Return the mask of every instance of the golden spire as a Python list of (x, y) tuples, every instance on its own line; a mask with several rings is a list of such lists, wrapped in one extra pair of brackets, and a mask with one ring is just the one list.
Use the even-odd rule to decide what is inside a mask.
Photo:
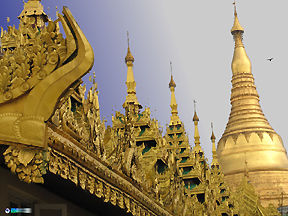
[(218, 156), (216, 151), (216, 147), (215, 142), (216, 138), (214, 134), (213, 127), (213, 123), (211, 123), (212, 135), (211, 134), (212, 148), (212, 158), (213, 156), (211, 165), (212, 169), (214, 167), (219, 167)]
[(274, 131), (265, 117), (260, 106), (258, 92), (257, 92), (252, 73), (250, 60), (247, 55), (242, 42), (242, 35), (244, 31), (240, 24), (237, 15), (236, 8), (235, 6), (234, 11), (235, 20), (231, 32), (235, 41), (234, 54), (231, 66), (233, 74), (232, 77), (232, 86), (230, 102), (231, 104), (231, 110), (228, 122), (225, 130), (218, 144), (217, 151), (221, 166), (225, 175), (232, 175), (246, 172), (243, 168), (244, 158), (245, 151), (249, 162), (249, 171), (263, 171), (288, 170), (288, 161), (286, 151), (283, 145), (281, 137)]
[(138, 108), (141, 108), (141, 106), (138, 101), (136, 94), (136, 83), (134, 78), (133, 67), (134, 58), (130, 50), (129, 39), (129, 34), (127, 30), (128, 46), (127, 54), (125, 58), (125, 62), (127, 66), (127, 78), (126, 82), (127, 90), (127, 94), (126, 99), (123, 105), (124, 108), (128, 108), (128, 104), (132, 104), (138, 106)]
[(176, 85), (173, 79), (172, 70), (172, 62), (170, 62), (171, 75), (171, 79), (169, 85), (169, 86), (171, 93), (171, 101), (170, 105), (171, 109), (171, 117), (169, 125), (171, 126), (173, 125), (177, 125), (181, 124), (181, 122), (178, 115), (177, 104), (175, 94), (175, 89)]
[(200, 137), (199, 133), (198, 126), (199, 119), (196, 112), (196, 102), (194, 99), (194, 114), (193, 118), (194, 126), (194, 139), (195, 147), (193, 148), (193, 152), (196, 153), (201, 153), (203, 156), (203, 151), (200, 145)]

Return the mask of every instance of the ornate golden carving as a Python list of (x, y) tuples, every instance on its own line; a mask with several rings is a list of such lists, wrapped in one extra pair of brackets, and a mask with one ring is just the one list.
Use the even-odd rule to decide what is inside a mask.
[(46, 174), (47, 167), (49, 159), (49, 152), (44, 150), (40, 150), (27, 148), (21, 148), (13, 146), (10, 146), (3, 154), (8, 167), (12, 170), (10, 171), (18, 175), (19, 179), (29, 183), (33, 182), (34, 183), (44, 183), (43, 175)]
[[(4, 50), (3, 56), (0, 60), (0, 116), (0, 139), (6, 142), (17, 143), (24, 145), (30, 145), (40, 147), (45, 147), (46, 143), (46, 122), (51, 116), (60, 98), (69, 88), (76, 81), (89, 71), (92, 66), (94, 58), (92, 49), (70, 12), (66, 7), (63, 11), (65, 18), (58, 13), (59, 20), (53, 22), (49, 20), (47, 25), (36, 26), (27, 20), (36, 18), (27, 16), (27, 19), (21, 15), (19, 29), (12, 27), (8, 27), (8, 31), (1, 32), (2, 49)], [(68, 39), (64, 39), (57, 26), (60, 20)], [(17, 127), (21, 128), (20, 133), (14, 132)], [(27, 7), (32, 5), (27, 3)], [(39, 20), (43, 18), (41, 14)]]

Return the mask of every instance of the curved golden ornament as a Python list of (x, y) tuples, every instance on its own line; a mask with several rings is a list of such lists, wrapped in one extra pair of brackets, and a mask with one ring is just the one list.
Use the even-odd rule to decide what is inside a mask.
[[(89, 43), (73, 17), (69, 9), (64, 6), (63, 11), (64, 16), (58, 15), (67, 36), (66, 43), (60, 34), (56, 34), (55, 26), (57, 21), (51, 23), (38, 34), (31, 28), (26, 29), (32, 36), (34, 45), (25, 47), (26, 51), (31, 53), (30, 56), (34, 63), (31, 74), (25, 69), (27, 62), (21, 58), (21, 48), (14, 50), (20, 53), (14, 57), (19, 59), (21, 67), (12, 64), (13, 60), (5, 57), (1, 60), (4, 64), (0, 71), (0, 141), (10, 144), (19, 144), (40, 147), (46, 147), (46, 130), (47, 126), (46, 123), (53, 114), (56, 107), (60, 99), (69, 89), (76, 82), (90, 70), (94, 61), (94, 56), (93, 51)], [(8, 83), (12, 78), (9, 75), (9, 70), (13, 70), (22, 75), (23, 79), (12, 79), (12, 85)], [(43, 41), (45, 45), (49, 43), (48, 50), (43, 50)], [(16, 83), (14, 89), (7, 91), (11, 85), (13, 88), (13, 82)], [(53, 43), (54, 39), (57, 39), (57, 44)]]

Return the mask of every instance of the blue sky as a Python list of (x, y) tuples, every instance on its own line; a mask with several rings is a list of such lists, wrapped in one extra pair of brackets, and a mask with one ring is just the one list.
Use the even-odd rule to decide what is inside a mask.
[[(96, 71), (96, 79), (98, 83), (101, 114), (111, 125), (111, 115), (114, 110), (122, 110), (122, 105), (125, 99), (126, 91), (125, 81), (126, 77), (126, 67), (124, 63), (127, 47), (126, 31), (129, 30), (131, 51), (135, 58), (134, 74), (137, 85), (137, 94), (139, 102), (144, 106), (150, 106), (152, 115), (165, 128), (170, 119), (170, 92), (168, 88), (170, 77), (170, 69), (169, 62), (172, 61), (174, 79), (176, 83), (176, 97), (178, 104), (179, 115), (184, 124), (192, 145), (194, 131), (192, 119), (194, 110), (193, 105), (193, 100), (197, 100), (197, 112), (200, 119), (199, 128), (202, 146), (207, 157), (211, 160), (210, 124), (213, 120), (215, 133), (218, 141), (224, 131), (230, 113), (231, 69), (231, 62), (233, 55), (234, 43), (230, 30), (233, 24), (233, 9), (232, 0), (215, 1), (211, 0), (202, 1), (148, 0), (143, 1), (137, 0), (44, 0), (42, 3), (50, 17), (55, 18), (57, 5), (60, 10), (64, 5), (69, 7), (72, 13), (94, 49), (95, 57), (95, 64), (92, 71)], [(288, 146), (288, 132), (287, 128), (288, 110), (286, 95), (288, 91), (287, 78), (287, 27), (288, 15), (286, 11), (288, 4), (285, 0), (272, 1), (248, 0), (243, 0), (237, 5), (239, 20), (245, 30), (244, 37), (244, 45), (252, 63), (252, 69), (260, 99), (261, 106), (270, 124), (283, 139), (286, 150)], [(17, 18), (23, 7), (22, 1), (16, 0), (2, 0), (0, 11), (0, 25), (6, 28), (6, 16), (11, 18), (11, 24), (19, 24)], [(274, 61), (270, 62), (265, 59), (269, 57), (274, 57)], [(86, 75), (84, 82), (89, 81)]]

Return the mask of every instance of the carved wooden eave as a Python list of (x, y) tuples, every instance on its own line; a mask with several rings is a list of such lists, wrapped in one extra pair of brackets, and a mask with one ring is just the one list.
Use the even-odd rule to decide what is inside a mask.
[(50, 124), (48, 129), (49, 139), (48, 145), (51, 148), (51, 152), (49, 164), (49, 171), (73, 182), (77, 185), (81, 186), (81, 188), (88, 191), (98, 197), (104, 199), (105, 202), (110, 202), (114, 205), (116, 205), (135, 215), (161, 215), (166, 216), (173, 215), (148, 195), (128, 177), (116, 170), (112, 170), (104, 161), (100, 159), (92, 152), (87, 151), (84, 146), (67, 133), (61, 130), (57, 129), (54, 125)]

